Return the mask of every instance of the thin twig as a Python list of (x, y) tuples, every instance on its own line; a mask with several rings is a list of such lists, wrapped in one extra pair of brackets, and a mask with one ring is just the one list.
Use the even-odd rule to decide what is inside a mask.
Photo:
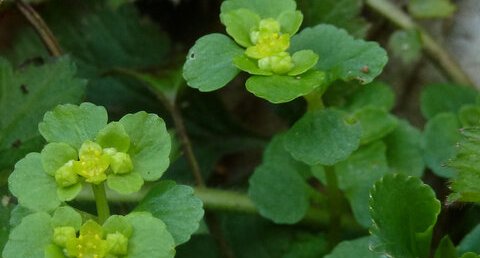
[(366, 0), (366, 5), (388, 19), (397, 26), (403, 29), (415, 29), (419, 31), (423, 44), (424, 49), (428, 55), (439, 68), (446, 74), (448, 78), (457, 83), (465, 85), (474, 85), (471, 79), (449, 53), (438, 43), (435, 40), (432, 36), (421, 27), (415, 23), (413, 19), (392, 3), (386, 0)]
[(40, 15), (38, 14), (32, 6), (26, 3), (21, 0), (16, 0), (16, 5), (17, 7), (35, 29), (37, 33), (38, 33), (44, 44), (52, 56), (57, 57), (61, 56), (63, 51), (61, 49), (60, 45), (47, 25)]

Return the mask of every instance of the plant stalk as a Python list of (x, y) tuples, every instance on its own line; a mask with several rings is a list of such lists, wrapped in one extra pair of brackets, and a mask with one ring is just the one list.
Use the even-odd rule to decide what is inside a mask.
[(97, 184), (92, 184), (92, 188), (95, 200), (97, 211), (98, 220), (99, 224), (103, 224), (110, 215), (110, 210), (108, 204), (104, 183), (103, 183), (96, 185)]
[(48, 50), (52, 56), (57, 57), (61, 56), (63, 51), (62, 51), (60, 46), (57, 40), (50, 29), (45, 22), (41, 16), (35, 10), (31, 5), (27, 3), (22, 0), (16, 0), (16, 5), (18, 9), (24, 16), (34, 28), (42, 40), (45, 46)]
[(409, 16), (388, 0), (366, 0), (366, 5), (386, 18), (395, 25), (403, 29), (415, 29), (419, 31), (423, 44), (424, 49), (429, 57), (446, 75), (449, 79), (456, 83), (473, 86), (473, 82), (471, 79), (460, 66), (454, 58), (438, 43), (435, 40), (432, 36), (421, 27)]

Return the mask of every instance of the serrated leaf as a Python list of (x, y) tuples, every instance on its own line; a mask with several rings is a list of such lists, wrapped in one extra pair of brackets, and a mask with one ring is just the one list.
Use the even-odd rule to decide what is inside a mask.
[(427, 166), (436, 174), (440, 176), (449, 178), (455, 176), (456, 172), (450, 167), (446, 166), (447, 161), (456, 155), (456, 151), (455, 144), (462, 138), (459, 131), (460, 125), (456, 116), (451, 113), (444, 113), (436, 116), (432, 119), (428, 121), (423, 132), (422, 143), (424, 150), (424, 159)]
[(46, 113), (43, 120), (38, 126), (41, 134), (48, 142), (62, 142), (70, 145), (77, 149), (79, 149), (84, 142), (88, 140), (94, 140), (99, 131), (106, 126), (108, 118), (107, 113), (104, 107), (98, 106), (91, 103), (82, 103), (80, 106), (68, 104), (58, 106), (53, 110)]
[(319, 25), (312, 28), (307, 28), (292, 38), (290, 51), (296, 52), (297, 51), (307, 49), (313, 50), (320, 58), (315, 67), (319, 70), (327, 72), (330, 82), (339, 79), (346, 81), (356, 80), (365, 85), (370, 82), (381, 73), (388, 60), (386, 51), (379, 46), (377, 42), (368, 42), (361, 40), (355, 39), (351, 36), (343, 29), (339, 29), (331, 25)]
[(360, 144), (367, 144), (374, 141), (382, 138), (394, 130), (397, 126), (398, 122), (396, 118), (382, 109), (371, 106), (366, 107), (362, 108), (353, 113), (353, 117), (359, 122), (362, 129), (362, 132), (360, 140)]
[(383, 258), (384, 256), (374, 252), (369, 249), (369, 244), (371, 240), (371, 237), (364, 237), (348, 241), (344, 241), (340, 243), (334, 248), (332, 252), (324, 258), (355, 258), (359, 257), (364, 258)]
[[(63, 57), (52, 63), (46, 64), (42, 66), (31, 66), (19, 71), (14, 71), (8, 62), (4, 59), (0, 59), (0, 153), (2, 153), (2, 161), (0, 169), (13, 166), (17, 159), (29, 152), (39, 150), (41, 141), (38, 140), (39, 132), (38, 134), (37, 125), (41, 120), (45, 112), (59, 104), (73, 102), (71, 103), (79, 102), (85, 90), (85, 81), (75, 78), (76, 71), (75, 67), (69, 58)], [(3, 160), (11, 156), (12, 160)]]
[(46, 246), (52, 242), (53, 232), (50, 223), (51, 217), (45, 213), (34, 213), (36, 214), (29, 215), (23, 219), (20, 225), (13, 229), (9, 237), (9, 239), (3, 251), (2, 256), (5, 258), (16, 258), (20, 257), (39, 258), (44, 258), (44, 251)]
[(255, 0), (227, 0), (222, 3), (221, 8), (221, 14), (226, 13), (234, 10), (243, 8), (248, 9), (258, 14), (263, 18), (277, 18), (282, 12), (287, 11), (296, 11), (296, 4), (294, 0), (265, 0), (261, 1)]
[(353, 111), (368, 106), (373, 106), (377, 108), (380, 108), (386, 111), (390, 111), (394, 107), (395, 101), (395, 95), (391, 87), (384, 83), (375, 81), (369, 84), (359, 87), (354, 93), (347, 97), (347, 103), (346, 105), (348, 110)]
[(441, 240), (435, 252), (434, 258), (457, 258), (457, 251), (454, 244), (452, 242), (448, 235), (445, 235)]
[(172, 181), (162, 181), (151, 189), (147, 195), (136, 208), (137, 211), (148, 211), (155, 217), (161, 219), (166, 225), (168, 230), (173, 237), (177, 246), (188, 241), (193, 233), (198, 229), (200, 220), (201, 220), (204, 214), (202, 201), (196, 197), (192, 188), (184, 185), (176, 185), (176, 183)]
[(432, 119), (436, 115), (440, 113), (447, 112), (457, 113), (463, 105), (468, 104), (474, 104), (478, 95), (478, 92), (472, 88), (469, 87), (451, 84), (432, 84), (423, 89), (421, 96), (421, 110), (424, 117), (428, 119)]
[(298, 97), (306, 95), (319, 87), (327, 87), (325, 73), (318, 71), (310, 71), (294, 77), (290, 76), (273, 75), (271, 76), (253, 76), (248, 79), (246, 83), (247, 90), (257, 96), (276, 104), (281, 103), (288, 102)]
[(395, 175), (390, 174), (385, 176), (375, 184), (371, 191), (370, 206), (373, 223), (370, 231), (375, 240), (373, 245), (374, 251), (380, 252), (391, 257), (417, 257), (424, 258), (428, 257), (430, 250), (430, 245), (433, 229), (440, 211), (440, 203), (435, 197), (435, 193), (429, 186), (424, 184), (419, 178), (397, 174)]
[(443, 18), (451, 16), (456, 10), (456, 6), (449, 0), (410, 0), (408, 3), (408, 9), (411, 14), (417, 18)]
[(389, 40), (388, 45), (392, 52), (394, 56), (400, 59), (405, 64), (410, 64), (416, 61), (418, 61), (421, 56), (421, 53), (423, 45), (421, 38), (421, 34), (415, 29), (410, 29), (408, 30), (400, 30), (396, 31), (391, 35)]
[(335, 170), (338, 180), (339, 188), (343, 190), (352, 208), (353, 213), (356, 219), (362, 226), (367, 227), (371, 225), (371, 220), (368, 207), (369, 199), (369, 192), (375, 182), (389, 172), (385, 153), (386, 151), (386, 146), (381, 142), (376, 142), (369, 145), (362, 147), (356, 151), (346, 160), (335, 165)]
[(412, 126), (405, 120), (400, 120), (395, 130), (384, 138), (383, 140), (387, 147), (387, 152), (386, 152), (388, 164), (391, 172), (420, 177), (422, 176), (425, 165), (422, 155), (423, 155), (420, 143), (421, 141), (421, 134), (419, 130)]
[(57, 195), (57, 186), (54, 179), (49, 175), (43, 171), (40, 153), (30, 153), (16, 164), (13, 172), (9, 178), (9, 189), (18, 199), (19, 204), (29, 209), (36, 211), (51, 211), (60, 205), (60, 201)]
[(235, 42), (225, 35), (216, 33), (204, 36), (197, 40), (195, 44), (188, 53), (186, 61), (183, 67), (183, 75), (189, 86), (198, 89), (203, 92), (216, 90), (223, 87), (235, 77), (240, 71), (233, 63), (233, 58), (240, 55), (243, 55), (243, 51)]
[(287, 132), (284, 144), (287, 151), (296, 159), (304, 162), (310, 165), (315, 165), (319, 164), (326, 165), (332, 165), (347, 158), (350, 154), (358, 148), (360, 142), (361, 130), (359, 123), (353, 120), (344, 112), (333, 109), (327, 109), (318, 111), (308, 112), (298, 121), (294, 124), (292, 128)]
[(278, 224), (292, 224), (301, 220), (306, 213), (309, 207), (309, 195), (308, 186), (301, 175), (302, 172), (308, 171), (309, 168), (303, 164), (293, 159), (284, 147), (284, 143), (288, 136), (283, 134), (273, 138), (265, 151), (262, 164), (256, 168), (254, 173), (249, 181), (249, 188), (248, 193), (258, 209), (261, 215), (272, 220)]
[(132, 235), (129, 239), (129, 244), (128, 257), (133, 258), (158, 257), (159, 258), (173, 258), (175, 255), (175, 245), (174, 240), (170, 233), (168, 232), (165, 224), (159, 219), (153, 217), (147, 213), (132, 213), (126, 216), (127, 220), (131, 223), (133, 230)]
[(133, 169), (132, 173), (138, 173), (147, 181), (154, 181), (161, 177), (169, 165), (169, 157), (171, 145), (171, 139), (168, 133), (163, 119), (154, 114), (149, 114), (143, 111), (133, 114), (129, 114), (121, 118), (119, 122), (123, 125), (130, 138), (131, 144), (128, 152), (133, 162)]

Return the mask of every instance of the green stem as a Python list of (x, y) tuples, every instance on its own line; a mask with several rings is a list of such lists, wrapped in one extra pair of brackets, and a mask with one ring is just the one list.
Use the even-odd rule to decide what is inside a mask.
[(425, 51), (433, 62), (453, 81), (460, 84), (469, 85), (473, 86), (474, 85), (471, 79), (463, 70), (451, 55), (440, 44), (436, 42), (432, 36), (428, 34), (425, 30), (415, 23), (415, 21), (409, 16), (392, 3), (386, 0), (366, 0), (366, 5), (388, 19), (394, 24), (403, 29), (414, 29), (419, 30)]
[(104, 183), (102, 183), (97, 185), (96, 184), (92, 184), (92, 188), (96, 204), (98, 219), (98, 223), (103, 224), (110, 215), (110, 212), (107, 199), (106, 194)]
[(327, 188), (330, 213), (330, 225), (328, 235), (329, 247), (332, 248), (340, 241), (341, 237), (341, 220), (342, 212), (342, 197), (340, 189), (338, 187), (338, 182), (334, 167), (332, 166), (325, 166), (325, 173), (327, 184)]
[(323, 88), (322, 90), (318, 89), (315, 89), (315, 90), (308, 94), (304, 96), (305, 99), (307, 103), (307, 111), (321, 110), (324, 109), (324, 104), (322, 98), (324, 92)]

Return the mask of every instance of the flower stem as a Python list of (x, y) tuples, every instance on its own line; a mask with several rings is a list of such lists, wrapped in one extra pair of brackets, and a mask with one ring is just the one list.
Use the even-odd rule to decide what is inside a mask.
[(104, 183), (103, 183), (96, 185), (97, 184), (92, 184), (92, 188), (96, 204), (98, 220), (99, 224), (103, 224), (110, 215), (110, 212), (107, 199), (106, 194)]

